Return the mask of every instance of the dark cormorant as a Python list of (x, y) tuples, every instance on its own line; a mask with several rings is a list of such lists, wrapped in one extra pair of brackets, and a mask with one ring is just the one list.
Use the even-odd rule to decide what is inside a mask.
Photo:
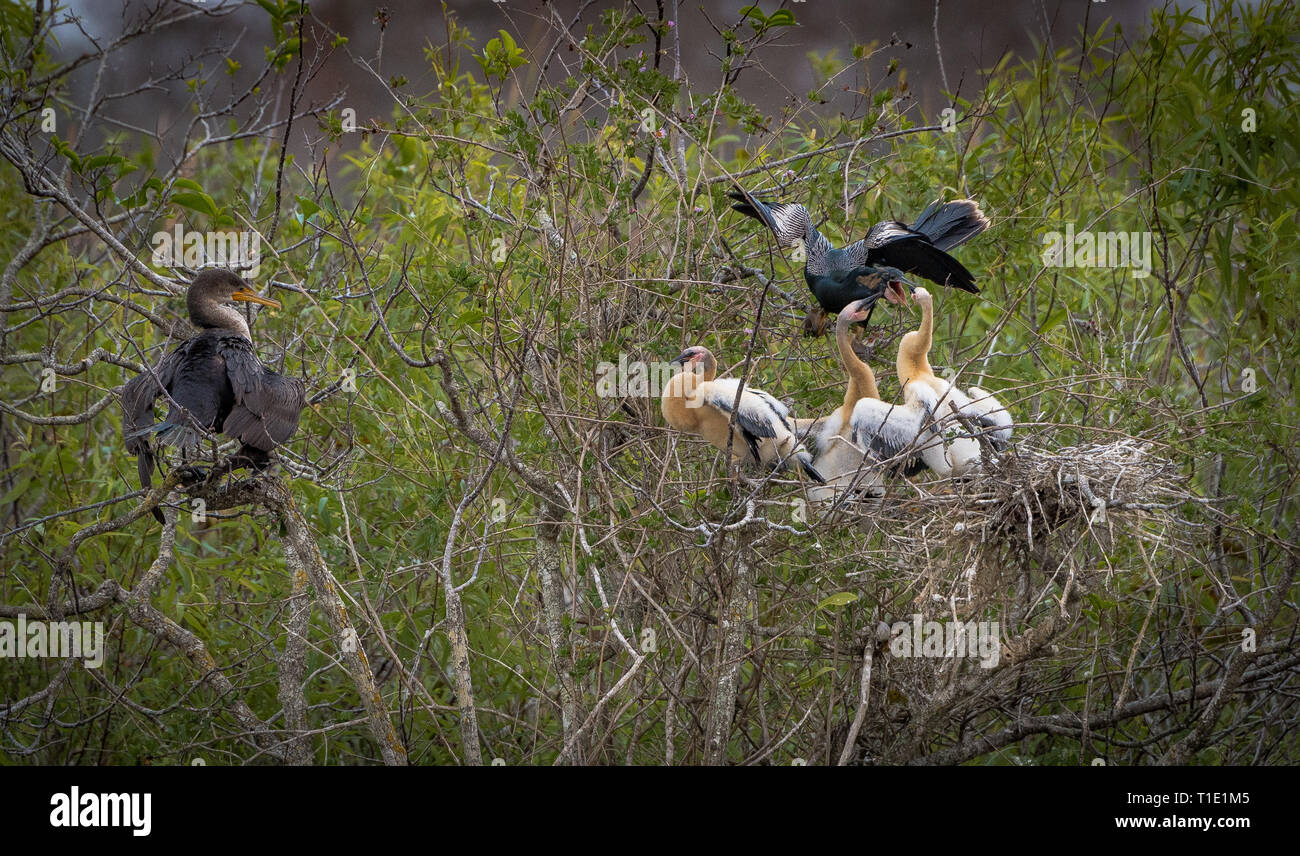
[[(197, 274), (187, 292), (187, 305), (191, 321), (201, 332), (169, 353), (156, 367), (128, 381), (121, 393), (124, 438), (127, 450), (136, 455), (142, 488), (151, 487), (151, 473), (157, 462), (150, 438), (185, 449), (197, 446), (201, 431), (224, 434), (243, 443), (228, 468), (244, 466), (261, 471), (269, 462), (269, 452), (293, 436), (306, 403), (304, 382), (265, 369), (254, 352), (247, 323), (231, 303), (243, 300), (279, 309), (280, 302), (257, 295), (241, 277), (226, 269), (209, 269)], [(164, 396), (169, 406), (165, 420), (155, 423), (154, 402)], [(154, 507), (153, 514), (161, 522), (163, 513)]]

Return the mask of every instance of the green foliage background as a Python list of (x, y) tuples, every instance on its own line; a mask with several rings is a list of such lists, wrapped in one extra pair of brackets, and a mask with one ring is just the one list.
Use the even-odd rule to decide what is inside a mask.
[[(957, 101), (958, 131), (947, 134), (906, 95), (889, 45), (856, 46), (846, 59), (810, 56), (826, 83), (777, 117), (738, 97), (733, 80), (790, 21), (759, 13), (723, 33), (724, 59), (712, 88), (687, 88), (670, 70), (671, 27), (622, 9), (573, 33), (579, 74), (537, 78), (538, 58), (506, 34), (470, 33), (451, 22), (415, 84), (393, 79), (394, 110), (349, 134), (341, 107), (308, 119), (317, 157), (287, 157), (274, 250), (264, 248), (260, 279), (301, 285), (253, 329), (259, 353), (322, 394), (288, 448), (294, 494), (353, 609), (372, 663), (398, 657), (429, 697), (397, 678), (381, 690), (414, 763), (452, 763), (460, 759), (439, 568), (456, 505), (487, 472), (487, 456), (446, 418), (447, 388), (431, 357), (448, 354), (469, 415), (491, 433), (508, 427), (513, 454), (568, 491), (579, 514), (563, 523), (564, 572), (573, 589), (571, 672), (589, 712), (631, 662), (612, 638), (590, 571), (634, 575), (666, 610), (619, 613), (626, 633), (657, 632), (655, 660), (596, 717), (590, 760), (607, 763), (697, 762), (735, 543), (702, 547), (687, 527), (743, 515), (745, 493), (727, 485), (719, 453), (665, 431), (654, 398), (600, 398), (594, 387), (601, 361), (666, 360), (687, 344), (706, 343), (732, 373), (794, 402), (800, 416), (830, 412), (843, 392), (830, 340), (798, 335), (807, 296), (799, 270), (755, 226), (727, 209), (730, 178), (808, 205), (834, 242), (853, 240), (874, 220), (912, 215), (937, 196), (977, 198), (995, 225), (957, 253), (984, 286), (978, 298), (938, 291), (935, 362), (1012, 402), (1020, 444), (1056, 448), (1136, 437), (1172, 463), (1197, 501), (1175, 509), (1181, 523), (1151, 542), (1132, 532), (1075, 543), (1073, 560), (1106, 574), (1058, 650), (1026, 667), (1025, 713), (1077, 712), (1221, 677), (1242, 621), (1218, 580), (1231, 579), (1247, 611), (1264, 616), (1275, 585), (1293, 586), (1297, 555), (1296, 309), (1297, 15), (1294, 3), (1214, 3), (1202, 12), (1164, 8), (1139, 36), (1107, 26), (1025, 64), (1007, 60), (976, 99)], [(99, 288), (172, 318), (183, 305), (134, 273), (93, 234), (52, 243), (18, 271), (4, 316), (0, 603), (44, 603), (54, 556), (78, 530), (124, 510), (106, 503), (135, 488), (134, 462), (123, 455), (115, 403), (72, 425), (34, 424), (29, 418), (86, 412), (134, 373), (106, 362), (60, 376), (53, 394), (39, 392), (41, 360), (71, 365), (101, 348), (135, 363), (157, 361), (166, 342), (149, 320), (128, 306), (66, 291)], [(755, 543), (759, 626), (780, 630), (748, 653), (729, 761), (836, 760), (835, 735), (855, 709), (859, 668), (852, 640), (879, 615), (907, 615), (916, 585), (885, 537), (835, 519), (813, 519), (799, 534), (769, 528)], [(502, 465), (467, 512), (451, 567), (462, 590), (484, 754), (524, 765), (554, 762), (562, 744), (554, 659), (542, 631), (535, 556), (543, 500)], [(42, 712), (0, 722), (0, 758), (48, 763), (268, 763), (184, 659), (109, 609), (109, 660), (98, 674), (74, 668)], [(5, 144), (37, 151), (101, 220), (136, 211), (122, 244), (147, 264), (153, 231), (274, 228), (274, 194), (249, 208), (247, 187), (275, 185), (280, 140), (254, 136), (198, 148), (178, 176), (132, 134), (114, 130), (83, 147), (38, 132), (41, 103), (65, 115), (72, 100), (49, 52), (37, 51), (33, 68), (7, 67), (6, 85), (33, 95), (6, 103)], [(275, 679), (290, 583), (269, 517), (249, 511), (197, 526), (183, 514), (176, 559), (153, 603), (205, 641), (251, 708), (273, 724), (280, 706)], [(1189, 708), (1168, 719), (1140, 718), (1081, 739), (1041, 733), (980, 757), (984, 763), (1146, 763), (1195, 721)], [(369, 763), (377, 757), (320, 616), (314, 617), (307, 692), (317, 762)], [(1293, 670), (1266, 701), (1246, 694), (1229, 702), (1221, 734), (1193, 756), (1198, 763), (1296, 762)], [(1065, 228), (1153, 233), (1153, 272), (1044, 266), (1042, 235)], [(83, 542), (75, 557), (76, 585), (89, 591), (109, 576), (130, 587), (155, 556), (158, 527), (147, 519)], [(35, 199), (6, 154), (0, 257), (15, 259), (46, 199)], [(266, 0), (268, 87), (298, 64), (298, 3)], [(1008, 719), (1002, 703), (968, 708), (892, 760), (921, 756)], [(60, 661), (0, 663), (0, 698), (12, 703), (55, 681)], [(890, 345), (916, 316), (880, 314), (877, 368), (886, 398), (896, 393)], [(880, 745), (925, 702), (900, 689), (884, 693)], [(2, 1), (6, 54), (19, 55), (33, 32), (30, 9)], [(787, 524), (798, 486), (771, 483), (760, 496), (770, 520)], [(1294, 599), (1261, 632), (1262, 644), (1294, 649)], [(210, 65), (186, 78), (195, 93), (230, 85), (235, 70)], [(862, 95), (852, 116), (823, 110), (823, 95), (848, 84)], [(356, 392), (339, 387), (345, 369), (357, 371)], [(1243, 370), (1254, 371), (1259, 391), (1243, 393)], [(214, 117), (238, 137), (238, 117)]]

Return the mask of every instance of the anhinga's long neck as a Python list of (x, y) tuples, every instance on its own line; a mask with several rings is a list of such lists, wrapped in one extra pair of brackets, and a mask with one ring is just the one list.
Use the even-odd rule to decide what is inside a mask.
[(232, 306), (217, 302), (211, 299), (196, 298), (192, 293), (187, 301), (191, 322), (201, 329), (221, 329), (236, 333), (251, 342), (251, 333), (243, 316)]
[(844, 399), (845, 419), (850, 416), (854, 405), (862, 398), (880, 398), (874, 373), (868, 364), (862, 361), (852, 349), (850, 330), (851, 322), (846, 321), (837, 321), (835, 333), (836, 343), (848, 380)]

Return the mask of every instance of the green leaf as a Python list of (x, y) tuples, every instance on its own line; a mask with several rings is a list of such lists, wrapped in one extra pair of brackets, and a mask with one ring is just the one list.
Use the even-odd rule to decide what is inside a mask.
[(476, 308), (470, 309), (458, 315), (455, 321), (456, 328), (462, 328), (479, 324), (486, 316), (482, 310)]
[(1043, 323), (1039, 334), (1044, 334), (1049, 331), (1062, 324), (1065, 320), (1068, 314), (1068, 307), (1061, 305), (1054, 309)]
[(499, 36), (489, 41), (484, 47), (482, 54), (475, 55), (475, 59), (483, 69), (486, 75), (504, 78), (511, 70), (527, 63), (523, 50), (519, 48), (509, 33), (504, 30), (499, 30)]
[(29, 475), (23, 478), (20, 478), (10, 490), (0, 497), (0, 505), (8, 505), (20, 497), (24, 494), (32, 482), (32, 477)]
[(215, 217), (219, 215), (219, 209), (214, 200), (205, 193), (198, 192), (196, 193), (184, 193), (174, 194), (171, 198), (171, 202), (186, 208)]
[(810, 688), (816, 684), (820, 678), (828, 674), (832, 674), (836, 672), (835, 666), (822, 666), (808, 678), (799, 683), (805, 689)]
[(56, 135), (51, 138), (51, 145), (63, 156), (69, 161), (76, 172), (82, 172), (82, 162), (80, 156), (72, 149), (71, 145)]
[(117, 155), (104, 154), (94, 156), (84, 161), (83, 166), (84, 171), (90, 171), (111, 165), (122, 164), (127, 163), (126, 159)]
[(838, 608), (855, 602), (860, 598), (856, 593), (846, 592), (841, 592), (830, 596), (825, 599), (818, 604), (818, 609)]
[(257, 4), (263, 8), (274, 20), (280, 20), (286, 12), (281, 8), (275, 3), (270, 0), (256, 0)]

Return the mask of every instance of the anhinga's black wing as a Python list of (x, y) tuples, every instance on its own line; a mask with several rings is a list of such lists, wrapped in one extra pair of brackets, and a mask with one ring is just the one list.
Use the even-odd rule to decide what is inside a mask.
[(989, 222), (973, 200), (958, 200), (944, 204), (933, 203), (925, 209), (912, 226), (896, 221), (883, 221), (873, 226), (863, 240), (845, 249), (854, 253), (865, 252), (866, 263), (887, 265), (921, 276), (938, 284), (950, 286), (973, 293), (978, 293), (973, 274), (945, 251), (956, 247), (988, 228)]
[(826, 272), (826, 257), (834, 247), (815, 227), (808, 209), (801, 204), (777, 203), (767, 204), (738, 187), (727, 195), (734, 200), (733, 209), (765, 224), (783, 247), (794, 247), (802, 243), (806, 252), (805, 270), (815, 275)]
[(257, 358), (250, 343), (241, 337), (231, 336), (221, 339), (221, 350), (234, 401), (221, 429), (225, 435), (238, 439), (247, 446), (266, 453), (287, 441), (297, 429), (301, 412), (306, 406), (306, 390), (302, 380), (281, 375), (266, 369)]

